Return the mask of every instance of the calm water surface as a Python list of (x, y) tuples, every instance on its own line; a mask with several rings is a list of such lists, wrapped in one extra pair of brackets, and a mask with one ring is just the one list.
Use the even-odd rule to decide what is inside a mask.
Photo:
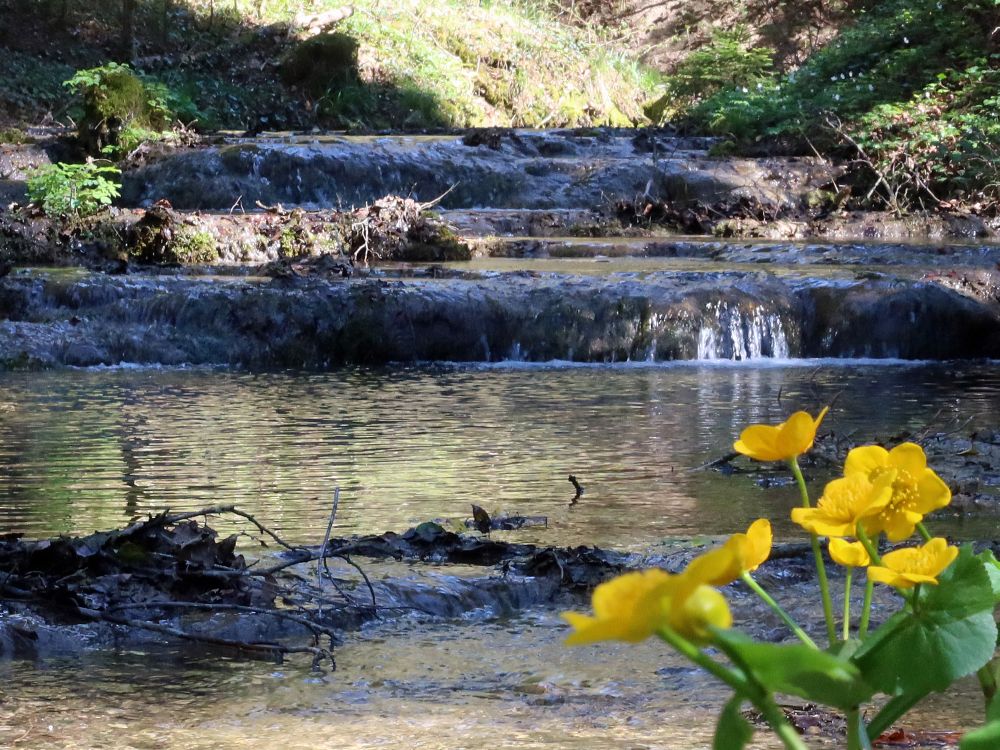
[[(796, 501), (794, 488), (762, 491), (750, 479), (691, 469), (726, 453), (744, 425), (758, 421), (780, 421), (790, 410), (836, 402), (823, 427), (860, 440), (933, 425), (947, 430), (971, 418), (966, 430), (1000, 423), (1000, 365), (800, 365), (796, 366), (675, 366), (447, 368), (256, 374), (195, 370), (70, 371), (0, 375), (0, 528), (37, 537), (66, 532), (79, 533), (118, 526), (134, 515), (234, 503), (297, 542), (320, 542), (335, 485), (343, 490), (338, 533), (397, 531), (430, 518), (465, 519), (473, 502), (492, 512), (549, 516), (549, 528), (519, 533), (520, 539), (555, 544), (596, 544), (641, 548), (665, 536), (726, 533), (763, 514), (788, 530), (787, 511)], [(570, 509), (571, 473), (587, 487), (583, 502)], [(974, 537), (983, 526), (951, 524), (953, 533)]]
[[(398, 530), (429, 518), (464, 519), (473, 501), (492, 511), (549, 516), (549, 527), (520, 532), (516, 538), (555, 544), (591, 543), (644, 550), (666, 536), (728, 533), (764, 513), (782, 529), (795, 496), (791, 488), (763, 491), (747, 477), (689, 470), (725, 453), (743, 425), (836, 401), (824, 427), (861, 439), (934, 425), (946, 430), (971, 419), (965, 429), (1000, 424), (1000, 367), (993, 365), (886, 365), (799, 363), (793, 366), (446, 367), (309, 374), (250, 374), (197, 370), (104, 370), (0, 375), (0, 529), (40, 536), (118, 526), (134, 515), (234, 502), (295, 541), (320, 542), (334, 486), (343, 488), (338, 533)], [(546, 750), (707, 749), (711, 742), (711, 716), (726, 694), (654, 643), (565, 649), (556, 613), (546, 609), (501, 619), (484, 613), (452, 622), (395, 621), (348, 635), (334, 673), (318, 675), (294, 658), (283, 666), (229, 660), (186, 649), (0, 665), (0, 747), (224, 749), (319, 748), (538, 748)], [(962, 728), (979, 709), (972, 685), (957, 697), (933, 701), (914, 722), (933, 729)], [(971, 537), (992, 533), (996, 519), (948, 523), (949, 532)], [(588, 487), (582, 502), (570, 510), (570, 472)], [(776, 748), (762, 736), (757, 748)]]

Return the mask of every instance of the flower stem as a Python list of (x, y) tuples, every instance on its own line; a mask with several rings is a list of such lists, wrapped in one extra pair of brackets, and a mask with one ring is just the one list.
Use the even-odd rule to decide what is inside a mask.
[(692, 643), (670, 628), (664, 627), (657, 631), (657, 635), (680, 654), (700, 667), (710, 674), (726, 684), (739, 694), (749, 697), (754, 687), (743, 674), (727, 667), (714, 660)]
[(930, 533), (922, 522), (917, 522), (915, 525), (918, 531), (925, 542), (929, 542), (933, 539)]
[(847, 732), (848, 750), (871, 750), (871, 743), (860, 715), (859, 707), (853, 707), (847, 713)]
[(871, 565), (882, 566), (882, 561), (877, 549), (865, 531), (861, 522), (856, 523), (856, 531), (858, 540), (862, 543), (868, 553)]
[(978, 670), (976, 674), (986, 702), (987, 708), (996, 694), (998, 688), (996, 670), (996, 657)]
[(889, 700), (872, 720), (867, 728), (867, 735), (870, 741), (874, 741), (898, 719), (905, 714), (927, 695), (927, 692), (918, 691), (911, 693), (905, 693), (896, 696)]
[[(836, 629), (826, 570), (818, 538), (815, 533), (810, 533), (810, 539), (814, 557), (821, 594), (824, 614), (827, 629), (828, 643), (833, 644), (836, 640)], [(796, 458), (792, 457), (789, 461), (789, 465), (799, 487), (803, 507), (807, 508), (811, 507), (807, 487)]]
[(849, 565), (846, 570), (843, 611), (842, 640), (847, 641), (849, 637), (850, 625), (850, 600), (853, 574), (854, 568)]
[(870, 619), (873, 590), (874, 588), (874, 581), (867, 579), (866, 583), (861, 620), (859, 626), (859, 639), (864, 640), (867, 636)]
[(803, 507), (810, 509), (811, 505), (806, 484), (796, 458), (794, 457), (789, 460), (789, 465), (800, 490), (800, 495)]
[(809, 750), (796, 729), (789, 722), (781, 708), (775, 703), (772, 695), (755, 677), (737, 650), (727, 647), (724, 642), (717, 642), (719, 647), (745, 675), (747, 689), (739, 692), (756, 707), (764, 719), (782, 742), (787, 750)]
[(756, 593), (761, 600), (771, 608), (792, 631), (801, 642), (814, 648), (819, 648), (811, 638), (791, 617), (760, 585), (748, 572), (744, 571), (741, 576), (744, 583)]

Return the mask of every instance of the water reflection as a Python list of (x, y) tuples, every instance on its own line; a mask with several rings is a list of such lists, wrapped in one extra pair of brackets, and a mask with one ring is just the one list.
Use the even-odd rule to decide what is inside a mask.
[[(967, 429), (1000, 423), (1000, 368), (994, 365), (764, 366), (688, 365), (641, 367), (506, 367), (351, 370), (322, 374), (284, 373), (252, 374), (195, 370), (67, 371), (0, 375), (0, 527), (37, 536), (118, 526), (132, 515), (234, 502), (295, 541), (317, 542), (324, 528), (333, 486), (342, 487), (339, 533), (398, 529), (429, 518), (465, 518), (473, 501), (491, 511), (549, 515), (549, 528), (520, 533), (519, 538), (547, 543), (588, 543), (643, 548), (664, 536), (725, 533), (764, 513), (784, 527), (795, 490), (762, 491), (746, 479), (689, 470), (726, 452), (742, 426), (755, 421), (777, 421), (794, 408), (813, 409), (837, 399), (825, 426), (861, 438), (921, 428), (932, 419), (944, 429), (971, 417)], [(569, 509), (571, 472), (587, 487), (583, 502)], [(974, 537), (975, 524), (951, 530)]]

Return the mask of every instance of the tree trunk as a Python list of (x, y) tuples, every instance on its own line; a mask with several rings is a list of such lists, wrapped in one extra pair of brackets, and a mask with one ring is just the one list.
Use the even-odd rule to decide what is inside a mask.
[(127, 63), (132, 61), (134, 55), (135, 33), (135, 20), (136, 0), (122, 0), (121, 39), (121, 48), (120, 53), (121, 61)]

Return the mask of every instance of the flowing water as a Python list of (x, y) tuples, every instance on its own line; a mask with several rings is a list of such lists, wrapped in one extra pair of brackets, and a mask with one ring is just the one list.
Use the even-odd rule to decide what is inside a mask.
[[(549, 516), (549, 526), (508, 534), (514, 538), (549, 544), (595, 544), (649, 551), (667, 537), (728, 533), (761, 514), (770, 516), (781, 534), (793, 533), (784, 520), (795, 501), (791, 487), (763, 490), (745, 477), (690, 470), (724, 453), (742, 425), (838, 399), (825, 426), (858, 438), (932, 425), (987, 426), (1000, 419), (1000, 370), (994, 364), (779, 362), (768, 363), (589, 366), (504, 364), (304, 373), (250, 373), (192, 369), (101, 369), (0, 376), (1, 526), (36, 536), (117, 526), (133, 515), (234, 501), (295, 542), (319, 542), (333, 486), (343, 488), (338, 533), (399, 529), (429, 518), (465, 519), (472, 501), (495, 511)], [(479, 610), (457, 619), (409, 618), (373, 625), (347, 638), (334, 673), (316, 674), (294, 659), (279, 667), (176, 648), (0, 665), (0, 746), (42, 748), (347, 748), (406, 747), (434, 749), (480, 747), (588, 750), (595, 748), (709, 748), (711, 714), (725, 699), (724, 691), (654, 643), (565, 649), (556, 609), (546, 608), (518, 612)], [(930, 702), (914, 725), (953, 730), (976, 721), (975, 688), (967, 685), (957, 695)], [(996, 521), (945, 519), (938, 528), (969, 538), (991, 535)], [(569, 508), (571, 471), (588, 487), (581, 503)], [(775, 748), (762, 733), (756, 748)], [(438, 576), (417, 566), (412, 575)]]
[[(782, 539), (798, 538), (787, 517), (798, 496), (781, 471), (764, 477), (699, 470), (726, 453), (743, 426), (835, 402), (823, 427), (856, 442), (926, 429), (971, 431), (1000, 424), (1000, 366), (976, 357), (997, 356), (993, 308), (921, 280), (927, 269), (993, 268), (998, 248), (723, 242), (506, 236), (510, 253), (556, 257), (452, 264), (441, 280), (403, 268), (405, 278), (290, 284), (253, 279), (24, 272), (0, 281), (0, 353), (6, 363), (44, 366), (131, 362), (117, 367), (0, 373), (0, 530), (36, 538), (112, 528), (145, 514), (234, 503), (293, 543), (320, 543), (335, 486), (341, 488), (337, 535), (403, 529), (431, 518), (461, 529), (473, 503), (496, 513), (547, 516), (548, 524), (496, 536), (547, 545), (595, 545), (653, 554), (673, 540), (731, 533), (764, 514)], [(496, 748), (555, 750), (710, 748), (712, 715), (726, 698), (724, 690), (654, 643), (566, 649), (558, 609), (583, 603), (564, 601), (518, 611), (496, 605), (449, 619), (411, 616), (370, 624), (337, 650), (338, 671), (318, 675), (297, 659), (280, 666), (230, 659), (189, 647), (123, 644), (114, 653), (0, 662), (0, 747), (145, 749)], [(175, 207), (232, 210), (235, 200), (315, 207), (369, 203), (391, 190), (454, 208), (483, 207), (527, 214), (499, 232), (498, 216), (465, 211), (465, 222), (511, 236), (548, 223), (553, 211), (584, 213), (615, 200), (754, 197), (774, 206), (789, 205), (826, 180), (821, 167), (800, 159), (782, 183), (767, 161), (710, 159), (704, 141), (615, 134), (518, 133), (493, 148), (465, 146), (458, 138), (285, 138), (229, 143), (163, 160), (128, 176), (123, 193), (137, 205), (168, 197)], [(978, 721), (975, 686), (963, 684), (956, 695), (929, 701), (912, 723), (932, 729), (961, 729)], [(406, 576), (441, 590), (474, 574), (459, 568), (365, 563), (373, 578)], [(935, 518), (935, 529), (959, 539), (995, 538), (995, 515)], [(965, 358), (965, 362), (788, 359), (812, 355)], [(333, 364), (445, 359), (464, 361), (371, 369)], [(794, 612), (801, 596), (790, 583), (779, 592)], [(587, 488), (572, 507), (571, 473)], [(246, 368), (162, 367), (183, 362)], [(776, 747), (761, 735), (753, 748)]]

